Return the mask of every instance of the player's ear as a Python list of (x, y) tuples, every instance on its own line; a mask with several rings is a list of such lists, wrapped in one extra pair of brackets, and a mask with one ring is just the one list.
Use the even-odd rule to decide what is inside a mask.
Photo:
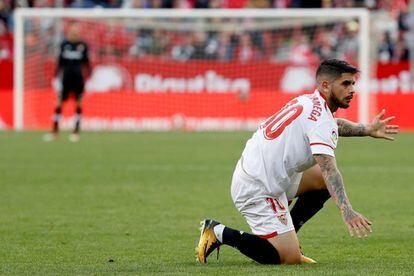
[(321, 83), (321, 85), (323, 92), (329, 92), (330, 86), (330, 82), (327, 80), (323, 80)]

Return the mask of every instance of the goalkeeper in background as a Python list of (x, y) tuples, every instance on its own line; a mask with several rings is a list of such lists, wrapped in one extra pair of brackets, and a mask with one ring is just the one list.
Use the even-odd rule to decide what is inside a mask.
[(71, 94), (73, 94), (76, 100), (76, 107), (75, 124), (73, 132), (69, 137), (69, 141), (76, 142), (79, 140), (79, 136), (82, 108), (82, 97), (84, 89), (84, 79), (90, 76), (91, 70), (88, 53), (88, 45), (80, 39), (79, 33), (80, 29), (78, 23), (74, 22), (69, 24), (67, 38), (61, 43), (55, 74), (58, 81), (56, 87), (59, 92), (58, 99), (53, 118), (53, 124), (52, 133), (45, 135), (44, 140), (49, 141), (55, 140), (58, 136), (59, 130), (59, 122), (61, 117), (62, 105), (68, 99)]

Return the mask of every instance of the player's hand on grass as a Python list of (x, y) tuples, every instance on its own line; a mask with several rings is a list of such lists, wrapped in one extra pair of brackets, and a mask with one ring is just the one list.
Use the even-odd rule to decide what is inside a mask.
[(385, 113), (385, 109), (383, 109), (374, 119), (368, 126), (368, 135), (375, 138), (381, 138), (393, 141), (395, 139), (388, 134), (397, 134), (398, 132), (399, 127), (400, 126), (396, 125), (387, 124), (391, 121), (395, 119), (395, 116), (393, 116), (386, 118), (382, 120), (382, 116), (383, 117)]
[(344, 208), (342, 211), (342, 216), (344, 221), (348, 228), (348, 230), (352, 238), (355, 234), (358, 238), (364, 237), (367, 237), (372, 231), (371, 225), (372, 225), (371, 221), (370, 221), (362, 215), (355, 211), (351, 208)]

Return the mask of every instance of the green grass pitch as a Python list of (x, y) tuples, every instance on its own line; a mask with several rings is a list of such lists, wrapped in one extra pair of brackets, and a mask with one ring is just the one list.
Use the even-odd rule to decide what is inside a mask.
[(248, 227), (233, 205), (230, 195), (230, 181), (234, 166), (251, 133), (84, 133), (79, 143), (69, 143), (65, 132), (59, 141), (45, 143), (41, 141), (42, 133), (36, 132), (21, 133), (3, 132), (0, 136), (0, 274), (54, 275), (105, 274), (190, 274), (239, 275), (274, 274), (295, 275), (299, 274), (330, 275), (413, 275), (414, 264), (414, 134), (400, 134), (394, 142), (365, 138), (341, 138), (337, 152), (338, 165), (344, 177), (348, 195), (355, 209), (373, 220), (373, 235), (367, 239), (350, 238), (333, 202), (328, 202), (320, 213), (301, 229), (299, 239), (306, 254), (318, 261), (318, 265), (288, 266), (262, 266), (254, 263), (231, 248), (223, 247), (218, 262), (212, 255), (207, 265), (196, 264), (194, 249), (199, 237), (199, 220), (208, 217), (215, 218), (227, 225), (247, 231)]

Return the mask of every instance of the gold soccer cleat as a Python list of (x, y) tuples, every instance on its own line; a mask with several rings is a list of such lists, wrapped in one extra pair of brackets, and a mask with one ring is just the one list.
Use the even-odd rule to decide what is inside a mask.
[(210, 219), (206, 219), (200, 223), (201, 225), (201, 232), (199, 241), (198, 245), (196, 249), (197, 255), (197, 261), (200, 263), (207, 263), (207, 258), (217, 247), (217, 258), (218, 260), (219, 248), (222, 243), (216, 238), (214, 231), (214, 226), (215, 226), (221, 223)]
[(314, 260), (310, 258), (303, 255), (301, 255), (301, 263), (304, 264), (302, 263), (311, 264), (315, 264), (318, 263)]

